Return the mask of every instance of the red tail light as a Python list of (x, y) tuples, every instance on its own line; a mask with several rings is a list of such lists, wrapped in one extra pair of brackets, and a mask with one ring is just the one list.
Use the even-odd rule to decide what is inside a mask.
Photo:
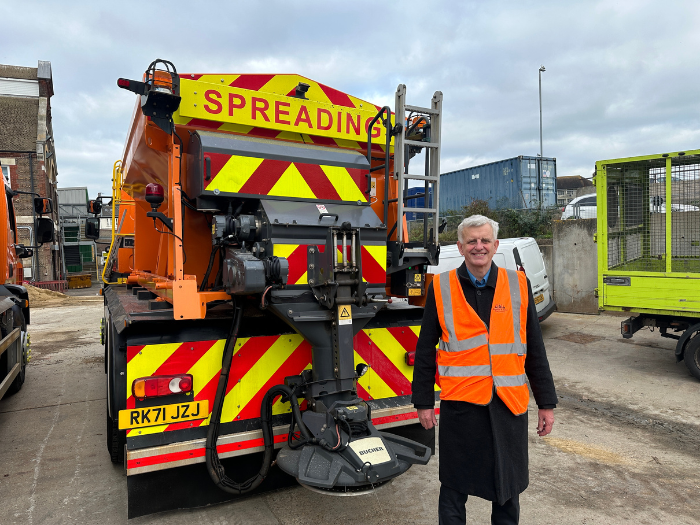
[(122, 88), (129, 88), (130, 86), (130, 82), (128, 79), (120, 78), (119, 78), (117, 82), (118, 86)]
[(132, 393), (134, 397), (140, 400), (147, 398), (158, 397), (176, 394), (191, 392), (193, 388), (193, 377), (188, 373), (183, 375), (155, 376), (136, 379), (132, 385)]
[(406, 364), (410, 366), (414, 366), (415, 362), (415, 351), (409, 351), (405, 353), (405, 360)]
[(517, 271), (520, 271), (526, 274), (525, 268), (521, 265), (517, 265)]

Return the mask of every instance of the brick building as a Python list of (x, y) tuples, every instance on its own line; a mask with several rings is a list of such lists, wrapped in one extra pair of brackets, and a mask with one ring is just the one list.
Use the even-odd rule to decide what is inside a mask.
[[(53, 200), (54, 211), (51, 217), (57, 226), (58, 223), (57, 180), (57, 168), (51, 116), (51, 98), (53, 94), (51, 63), (47, 61), (39, 61), (37, 67), (0, 65), (0, 165), (4, 179), (10, 183), (13, 190), (30, 191)], [(59, 280), (61, 276), (61, 247), (56, 235), (56, 242), (44, 245), (35, 251), (34, 257), (24, 260), (26, 280), (46, 281)], [(21, 195), (14, 198), (18, 230), (18, 242), (28, 246), (33, 244), (34, 212), (32, 195)]]

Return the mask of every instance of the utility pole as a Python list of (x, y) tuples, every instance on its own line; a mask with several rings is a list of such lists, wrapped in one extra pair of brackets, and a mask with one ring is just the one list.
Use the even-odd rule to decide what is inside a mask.
[(542, 142), (543, 144), (542, 135), (542, 105), (541, 82), (541, 73), (547, 71), (543, 65), (539, 69), (539, 101), (540, 123), (540, 157), (543, 158), (543, 149)]

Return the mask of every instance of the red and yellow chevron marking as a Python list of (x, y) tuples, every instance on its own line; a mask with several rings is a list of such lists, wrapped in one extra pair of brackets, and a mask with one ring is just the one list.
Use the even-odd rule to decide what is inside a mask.
[[(404, 327), (376, 328), (361, 331), (354, 337), (355, 365), (363, 362), (370, 365), (370, 369), (358, 382), (358, 393), (364, 400), (381, 399), (411, 394), (411, 384), (413, 377), (413, 367), (405, 364), (405, 352), (415, 350), (421, 326), (406, 326)], [(436, 385), (435, 390), (439, 390)]]
[[(299, 335), (294, 335), (239, 338), (227, 387), (222, 414), (222, 422), (260, 417), (260, 407), (263, 395), (271, 386), (282, 383), (285, 377), (299, 374), (311, 365), (311, 346)], [(136, 401), (130, 394), (133, 381), (140, 377), (178, 373), (193, 374), (194, 400), (207, 400), (212, 408), (218, 383), (225, 340), (220, 340), (127, 347), (127, 408), (134, 408)], [(143, 428), (130, 431), (140, 435), (163, 432), (207, 424), (209, 419)], [(273, 414), (282, 413), (289, 410), (289, 404), (283, 405), (278, 401), (273, 407)], [(163, 401), (168, 402), (167, 396)]]
[[(361, 150), (367, 147), (366, 137), (368, 124), (380, 107), (296, 74), (203, 75), (199, 74), (181, 74), (181, 104), (173, 118), (176, 124), (255, 136)], [(372, 150), (384, 151), (384, 127), (375, 125), (373, 129)], [(310, 84), (306, 100), (292, 97), (299, 82)]]
[(212, 191), (217, 189), (222, 192), (316, 199), (322, 199), (326, 201), (366, 201), (367, 197), (361, 187), (366, 185), (366, 170), (249, 157), (208, 152), (204, 155), (211, 160), (212, 179), (205, 190)]
[[(260, 417), (260, 408), (263, 396), (271, 386), (283, 383), (285, 377), (300, 374), (303, 370), (311, 367), (311, 347), (299, 334), (242, 338), (238, 340), (226, 392), (221, 421), (226, 422)], [(194, 400), (207, 400), (212, 408), (220, 373), (222, 356), (225, 340), (217, 340), (127, 347), (127, 392), (126, 408), (134, 408), (137, 402), (131, 394), (131, 386), (135, 379), (146, 376), (188, 373), (193, 375)], [(413, 368), (405, 364), (405, 352), (415, 350), (420, 326), (363, 329), (354, 337), (355, 363), (363, 362), (370, 365), (370, 370), (358, 382), (358, 395), (367, 400), (410, 395)], [(127, 431), (128, 435), (145, 435), (209, 424), (207, 419), (144, 428)], [(289, 402), (284, 404), (278, 400), (273, 407), (273, 414), (290, 412)], [(163, 404), (168, 403), (168, 397), (162, 397)]]
[[(288, 283), (298, 285), (308, 284), (307, 267), (307, 249), (309, 245), (289, 244), (283, 244), (275, 243), (273, 247), (273, 255), (287, 258), (289, 266)], [(377, 245), (369, 245), (363, 244), (361, 248), (362, 276), (364, 281), (370, 283), (386, 283), (386, 269), (387, 249), (385, 244)], [(338, 248), (338, 261), (343, 262), (342, 243)], [(322, 254), (325, 250), (325, 245), (316, 246)], [(345, 255), (349, 256), (350, 245)]]

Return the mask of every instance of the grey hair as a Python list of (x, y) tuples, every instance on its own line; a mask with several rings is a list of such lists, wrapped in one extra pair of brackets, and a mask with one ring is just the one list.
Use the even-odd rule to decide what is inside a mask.
[(491, 226), (493, 231), (494, 240), (498, 239), (499, 223), (489, 218), (482, 215), (473, 215), (466, 218), (459, 224), (457, 232), (458, 232), (458, 238), (460, 242), (464, 242), (464, 236), (463, 232), (465, 228), (480, 227), (487, 224)]

